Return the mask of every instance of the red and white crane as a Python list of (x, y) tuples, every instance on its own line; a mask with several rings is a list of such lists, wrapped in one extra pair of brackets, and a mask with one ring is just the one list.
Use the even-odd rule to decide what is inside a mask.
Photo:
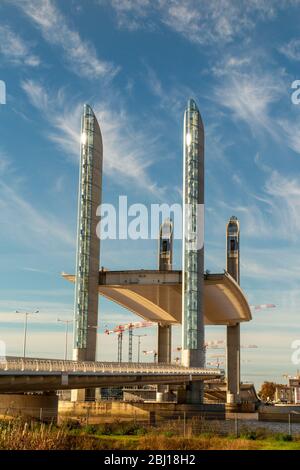
[(122, 355), (123, 337), (123, 333), (128, 330), (129, 336), (129, 343), (128, 362), (132, 362), (132, 344), (133, 330), (139, 328), (144, 328), (154, 326), (154, 323), (149, 321), (141, 321), (139, 322), (132, 322), (125, 324), (118, 324), (115, 328), (111, 329), (107, 329), (103, 332), (108, 335), (113, 334), (117, 334), (118, 340), (118, 362), (122, 362)]
[(262, 304), (254, 305), (250, 305), (250, 308), (254, 310), (259, 310), (272, 308), (276, 308), (276, 305), (274, 304), (268, 303), (270, 304)]
[(150, 350), (148, 351), (143, 351), (143, 354), (148, 355), (153, 355), (154, 361), (155, 364), (157, 362), (157, 358), (158, 354), (156, 350)]

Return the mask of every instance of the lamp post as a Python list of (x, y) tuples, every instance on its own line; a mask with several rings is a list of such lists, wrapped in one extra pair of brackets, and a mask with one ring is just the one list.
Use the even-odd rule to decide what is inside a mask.
[(23, 347), (23, 357), (25, 360), (26, 356), (26, 349), (27, 333), (27, 329), (28, 317), (29, 315), (39, 313), (39, 310), (38, 310), (31, 312), (25, 312), (17, 311), (16, 309), (16, 313), (21, 313), (25, 315), (24, 330)]
[(147, 334), (136, 334), (132, 336), (137, 337), (138, 337), (138, 363), (140, 363), (140, 351), (141, 339), (139, 338), (147, 336)]
[(68, 350), (68, 336), (69, 324), (73, 323), (73, 320), (63, 320), (58, 318), (57, 321), (57, 322), (64, 323), (66, 325), (65, 336), (65, 355), (64, 359), (67, 360)]

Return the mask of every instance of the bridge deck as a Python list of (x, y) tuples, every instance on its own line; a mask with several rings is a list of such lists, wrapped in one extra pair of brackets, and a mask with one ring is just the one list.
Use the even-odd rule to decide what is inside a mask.
[(8, 357), (0, 363), (0, 392), (6, 393), (20, 391), (51, 391), (55, 390), (115, 386), (121, 386), (129, 384), (182, 383), (189, 381), (222, 378), (224, 374), (221, 369), (211, 369), (189, 368), (169, 364), (133, 363), (79, 362), (71, 361), (29, 358), (25, 359), (12, 357)]
[[(182, 324), (182, 271), (136, 270), (129, 271), (99, 271), (99, 294), (121, 305), (144, 319), (163, 324)], [(241, 288), (228, 273), (224, 272), (219, 274), (204, 274), (204, 321), (206, 325), (230, 325), (251, 320), (251, 311), (247, 300)], [(63, 277), (70, 282), (75, 282), (75, 275), (63, 273)]]

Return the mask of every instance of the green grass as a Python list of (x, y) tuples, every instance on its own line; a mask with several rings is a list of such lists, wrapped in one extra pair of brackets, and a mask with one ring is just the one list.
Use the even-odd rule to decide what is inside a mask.
[(79, 426), (75, 423), (62, 426), (51, 426), (35, 422), (25, 422), (21, 420), (12, 420), (10, 421), (0, 421), (0, 449), (13, 450), (55, 450), (59, 449), (70, 450), (157, 450), (300, 450), (300, 437), (293, 437), (283, 434), (271, 435), (264, 427), (255, 431), (245, 429), (239, 438), (232, 436), (222, 437), (213, 432), (201, 433), (197, 435), (191, 434), (187, 437), (178, 436), (170, 427), (148, 428), (146, 433), (145, 427), (134, 423), (121, 423), (117, 422), (107, 425), (97, 425)]
[(281, 441), (275, 438), (268, 438), (257, 442), (260, 447), (258, 447), (262, 450), (300, 450), (300, 440), (288, 442), (289, 441)]

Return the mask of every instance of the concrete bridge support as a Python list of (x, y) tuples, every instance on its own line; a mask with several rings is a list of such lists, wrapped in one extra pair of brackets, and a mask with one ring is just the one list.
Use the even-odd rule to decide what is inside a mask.
[[(172, 270), (173, 246), (173, 225), (171, 220), (167, 219), (160, 225), (159, 242), (159, 250), (158, 265), (160, 270), (167, 271)], [(171, 325), (162, 324), (158, 324), (158, 334), (157, 357), (158, 363), (171, 363), (171, 347), (172, 329)], [(169, 387), (165, 385), (157, 385), (157, 401), (161, 401), (166, 400), (169, 392)]]
[(170, 363), (171, 361), (171, 325), (160, 325), (159, 323), (158, 328), (158, 363)]
[(58, 411), (58, 398), (57, 393), (51, 393), (9, 394), (0, 394), (0, 417), (24, 417), (34, 419), (45, 422), (50, 422), (57, 423)]
[[(240, 324), (238, 323), (232, 326), (227, 326), (227, 383), (227, 387), (226, 400), (228, 405), (232, 406), (240, 402)], [(226, 235), (227, 247), (227, 271), (235, 280), (239, 285), (240, 281), (240, 230), (238, 218), (232, 216), (227, 225)]]
[(239, 402), (240, 396), (240, 324), (236, 324), (235, 326), (228, 326), (227, 329), (227, 393), (226, 398), (227, 403), (231, 405)]

